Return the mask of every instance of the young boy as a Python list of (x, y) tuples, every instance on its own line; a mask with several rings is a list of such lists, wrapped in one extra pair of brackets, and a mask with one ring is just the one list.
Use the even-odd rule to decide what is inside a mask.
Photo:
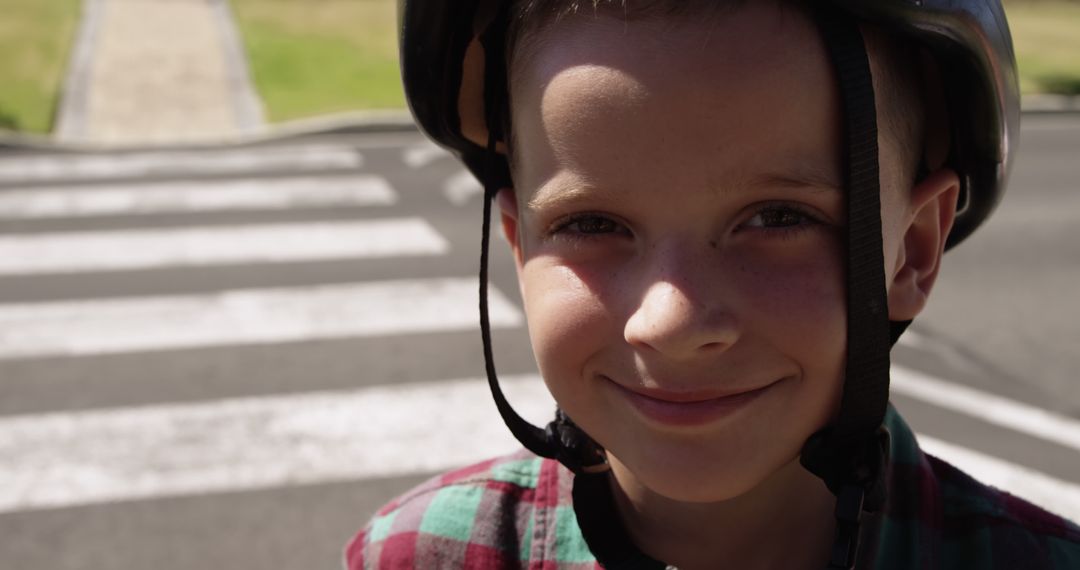
[[(497, 401), (514, 434), (546, 460), (525, 451), (436, 478), (382, 508), (346, 550), (348, 568), (776, 568), (1080, 568), (1080, 528), (1002, 492), (991, 489), (921, 451), (897, 412), (885, 408), (889, 322), (895, 337), (924, 307), (947, 244), (958, 242), (986, 217), (1004, 186), (1016, 124), (1015, 75), (1005, 26), (989, 27), (1001, 6), (970, 3), (977, 10), (894, 1), (857, 4), (709, 1), (572, 2), (535, 0), (476, 6), (402, 3), (403, 62), (409, 99), (423, 129), (456, 152), (485, 183), (501, 210), (501, 226), (515, 257), (533, 347), (542, 376), (561, 409), (546, 438), (521, 424), (494, 387)], [(929, 48), (934, 33), (965, 45), (984, 59), (968, 71)], [(989, 34), (963, 44), (972, 30)], [(974, 95), (949, 88), (970, 83)], [(878, 105), (864, 103), (871, 87)]]

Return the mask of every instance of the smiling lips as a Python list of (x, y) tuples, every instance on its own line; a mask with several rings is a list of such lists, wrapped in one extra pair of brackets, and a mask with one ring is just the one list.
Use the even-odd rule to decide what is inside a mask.
[(729, 415), (747, 405), (774, 385), (772, 384), (759, 388), (734, 394), (717, 396), (701, 392), (675, 392), (663, 390), (649, 389), (632, 390), (612, 381), (612, 382), (642, 414), (655, 421), (670, 426), (694, 426), (704, 424)]

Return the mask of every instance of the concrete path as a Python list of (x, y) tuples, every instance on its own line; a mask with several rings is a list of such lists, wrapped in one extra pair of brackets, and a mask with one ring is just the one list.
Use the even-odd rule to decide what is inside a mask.
[(262, 106), (253, 88), (242, 47), (226, 0), (84, 0), (83, 22), (66, 82), (56, 135), (61, 141), (122, 145), (168, 144), (229, 139), (263, 126)]

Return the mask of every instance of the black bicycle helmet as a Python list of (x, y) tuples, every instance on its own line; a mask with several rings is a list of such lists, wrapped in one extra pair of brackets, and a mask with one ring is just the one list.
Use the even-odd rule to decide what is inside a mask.
[[(837, 496), (837, 537), (828, 568), (852, 568), (857, 550), (860, 512), (878, 510), (884, 502), (884, 476), (889, 436), (881, 427), (888, 400), (889, 350), (908, 323), (888, 323), (885, 294), (881, 239), (876, 111), (868, 61), (858, 22), (869, 22), (920, 47), (936, 64), (949, 125), (947, 164), (958, 173), (961, 185), (957, 216), (945, 247), (951, 248), (971, 234), (992, 213), (1003, 196), (1016, 151), (1019, 128), (1019, 89), (1011, 38), (1000, 0), (826, 0), (810, 3), (838, 76), (844, 112), (847, 208), (847, 259), (848, 353), (841, 407), (834, 422), (810, 438), (802, 450), (802, 465), (821, 478)], [(603, 489), (593, 474), (606, 468), (603, 452), (560, 411), (545, 431), (530, 425), (513, 411), (498, 386), (492, 354), (486, 304), (487, 257), (491, 202), (497, 189), (512, 184), (505, 154), (499, 153), (506, 100), (505, 37), (509, 0), (460, 0), (456, 2), (399, 0), (400, 60), (406, 98), (420, 128), (437, 143), (455, 154), (486, 187), (480, 281), (481, 326), (489, 384), (502, 417), (519, 441), (538, 455), (555, 458), (580, 475), (575, 480), (575, 504), (602, 493), (583, 491)], [(583, 534), (600, 561), (615, 555), (609, 544), (628, 540), (610, 525), (614, 512), (608, 503), (577, 511)]]
[[(1000, 0), (830, 0), (822, 2), (906, 37), (923, 47), (939, 65), (952, 131), (950, 165), (960, 174), (962, 187), (959, 211), (948, 242), (950, 247), (965, 239), (991, 214), (1003, 195), (1015, 154), (1019, 129), (1019, 87), (1011, 37)], [(500, 0), (421, 1), (399, 0), (398, 7), (401, 72), (408, 104), (420, 128), (437, 143), (457, 155), (482, 182), (485, 175), (486, 130), (482, 88), (483, 53), (477, 53), (468, 70), (471, 74), (466, 81), (466, 50), (499, 10)]]

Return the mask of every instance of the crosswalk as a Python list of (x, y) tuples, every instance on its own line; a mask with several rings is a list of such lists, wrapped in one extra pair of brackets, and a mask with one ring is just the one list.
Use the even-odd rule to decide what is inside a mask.
[[(287, 354), (294, 345), (324, 341), (361, 342), (368, 338), (406, 337), (443, 333), (475, 336), (477, 309), (473, 262), (446, 276), (309, 279), (302, 286), (269, 282), (260, 286), (206, 287), (199, 278), (221, 268), (257, 271), (276, 265), (296, 273), (318, 263), (355, 266), (360, 274), (371, 259), (424, 262), (451, 255), (452, 243), (426, 217), (403, 214), (401, 193), (384, 176), (365, 168), (365, 154), (346, 145), (279, 148), (0, 158), (0, 284), (7, 280), (70, 281), (113, 275), (129, 279), (105, 296), (65, 295), (55, 299), (20, 299), (18, 294), (0, 294), (0, 369), (17, 373), (63, 361), (87, 361), (89, 383), (95, 358), (139, 354), (190, 354), (196, 360), (202, 350), (264, 345)], [(211, 385), (195, 402), (146, 401), (142, 405), (10, 414), (0, 419), (0, 514), (220, 492), (239, 491), (437, 471), (516, 447), (492, 411), (475, 405), (488, 399), (478, 379), (441, 379), (395, 385), (390, 378), (362, 379), (363, 388), (321, 391), (317, 370), (304, 380), (311, 390), (278, 394), (271, 390), (244, 397), (221, 397)], [(553, 405), (536, 375), (507, 376), (508, 392), (523, 392), (523, 404), (540, 423)], [(492, 329), (522, 329), (524, 317), (515, 303), (495, 286), (488, 293)], [(428, 144), (413, 144), (399, 154), (404, 167), (415, 170), (446, 162), (446, 153)], [(446, 446), (443, 441), (455, 410), (477, 408), (454, 429), (483, 437), (479, 446)], [(163, 271), (191, 277), (190, 292), (160, 294), (152, 276)], [(226, 225), (212, 219), (224, 212), (251, 219)], [(140, 371), (148, 379), (161, 371), (150, 367)], [(457, 182), (459, 193), (468, 191), (468, 183)], [(457, 195), (451, 206), (467, 202)]]
[[(476, 342), (475, 218), (479, 187), (438, 148), (412, 140), (362, 149), (345, 144), (317, 144), (222, 150), (84, 155), (0, 156), (0, 394), (19, 399), (14, 390), (48, 379), (55, 365), (78, 369), (54, 389), (25, 396), (33, 411), (13, 410), (0, 417), (0, 530), (6, 516), (145, 501), (424, 475), (516, 448), (490, 403), (479, 360), (463, 365), (461, 356), (441, 352), (439, 347)], [(1048, 443), (1059, 453), (1080, 457), (1080, 422), (897, 367), (894, 394)], [(927, 447), (984, 477), (1070, 517), (1080, 518), (1080, 483), (949, 441), (948, 433), (923, 435)], [(124, 377), (152, 386), (164, 363), (184, 359), (200, 392), (177, 402), (143, 393), (140, 401), (79, 407), (73, 394), (102, 384), (99, 377), (134, 356), (142, 357)], [(529, 360), (513, 357), (506, 364), (505, 387), (515, 406), (536, 423), (544, 422), (554, 406)], [(497, 334), (523, 339), (524, 318), (514, 295), (512, 273), (490, 289), (491, 324)], [(362, 357), (432, 361), (408, 364), (428, 371), (421, 379), (374, 362), (352, 362), (359, 375), (349, 388), (324, 381), (333, 366)], [(211, 370), (206, 351), (240, 351), (245, 347), (264, 347), (227, 371)], [(291, 356), (318, 346), (334, 357), (298, 369), (287, 364)], [(80, 294), (80, 283), (98, 282), (93, 294)], [(265, 378), (244, 378), (244, 370), (259, 371)], [(387, 376), (366, 377), (363, 371), (378, 369)], [(117, 392), (146, 392), (133, 384)], [(51, 294), (46, 284), (65, 284)]]

